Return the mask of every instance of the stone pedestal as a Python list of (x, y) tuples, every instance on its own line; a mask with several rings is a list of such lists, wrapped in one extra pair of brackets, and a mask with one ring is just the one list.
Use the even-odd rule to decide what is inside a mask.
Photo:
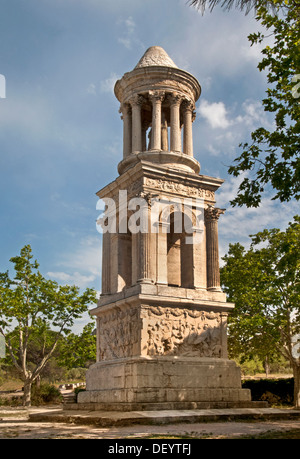
[(206, 358), (197, 359), (188, 357), (176, 357), (160, 356), (162, 357), (134, 358), (123, 359), (116, 361), (98, 362), (89, 369), (87, 380), (87, 391), (79, 393), (78, 402), (84, 409), (95, 410), (131, 411), (136, 410), (167, 410), (242, 407), (250, 406), (250, 391), (241, 389), (241, 380), (240, 371), (234, 362), (226, 359)]
[(78, 409), (114, 411), (150, 410), (245, 407), (251, 406), (250, 392), (241, 388), (241, 379), (240, 370), (235, 363), (227, 359), (227, 314), (234, 306), (229, 303), (224, 303), (224, 293), (145, 284), (141, 284), (113, 295), (104, 295), (100, 301), (101, 305), (93, 312), (97, 317), (97, 330), (98, 362), (90, 367), (86, 375), (87, 390), (78, 394)]

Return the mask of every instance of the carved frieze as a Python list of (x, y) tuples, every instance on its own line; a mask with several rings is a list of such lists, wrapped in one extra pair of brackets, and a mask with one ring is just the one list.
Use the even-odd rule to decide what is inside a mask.
[(141, 308), (135, 307), (115, 308), (99, 316), (99, 360), (112, 360), (140, 355), (141, 351), (140, 345), (142, 334), (144, 344), (143, 355), (156, 356), (210, 357), (221, 358), (223, 354), (222, 343), (222, 333), (224, 322), (224, 314), (211, 311), (203, 311), (192, 309), (161, 307), (150, 306)]
[(195, 187), (189, 186), (182, 183), (168, 180), (156, 179), (146, 178), (145, 182), (145, 186), (146, 186), (162, 191), (179, 193), (189, 197), (201, 198), (206, 199), (210, 201), (215, 201), (215, 193), (211, 190)]
[(147, 346), (147, 355), (151, 356), (166, 355), (193, 357), (209, 357), (220, 358), (222, 355), (222, 323), (220, 313), (176, 308), (149, 307), (148, 312), (148, 316), (146, 320), (148, 337)]
[(140, 341), (140, 334), (141, 324), (139, 318), (138, 308), (121, 308), (117, 307), (99, 317), (99, 354), (100, 360), (111, 360), (131, 356), (136, 354), (136, 346), (138, 346)]

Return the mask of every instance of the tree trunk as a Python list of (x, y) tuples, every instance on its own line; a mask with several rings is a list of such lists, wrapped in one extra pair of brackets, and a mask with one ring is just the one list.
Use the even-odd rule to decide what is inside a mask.
[(266, 375), (266, 378), (268, 378), (269, 374), (270, 367), (269, 366), (269, 361), (268, 356), (266, 356), (264, 362), (264, 367)]
[(39, 389), (41, 384), (41, 377), (39, 374), (36, 379), (35, 385), (36, 383), (36, 388)]
[(31, 406), (31, 390), (32, 382), (27, 380), (27, 381), (24, 382), (24, 389), (23, 402), (23, 406)]
[(294, 404), (295, 408), (300, 409), (300, 365), (295, 365), (294, 363), (293, 367), (294, 381)]

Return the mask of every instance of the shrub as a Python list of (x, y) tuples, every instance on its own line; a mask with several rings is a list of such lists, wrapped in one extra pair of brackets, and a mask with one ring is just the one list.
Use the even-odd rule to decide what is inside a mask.
[(265, 400), (274, 405), (293, 405), (294, 378), (283, 378), (281, 379), (270, 379), (248, 380), (244, 380), (242, 384), (242, 388), (247, 388), (251, 390), (252, 400), (256, 401), (261, 400)]
[(78, 387), (74, 389), (74, 392), (76, 396), (76, 401), (77, 399), (79, 391), (80, 392), (85, 391), (87, 390), (83, 387)]
[(31, 399), (32, 405), (41, 405), (49, 403), (61, 403), (62, 401), (62, 396), (59, 390), (54, 386), (50, 384), (43, 383), (41, 383), (39, 387), (35, 386), (35, 384), (32, 388), (32, 397)]

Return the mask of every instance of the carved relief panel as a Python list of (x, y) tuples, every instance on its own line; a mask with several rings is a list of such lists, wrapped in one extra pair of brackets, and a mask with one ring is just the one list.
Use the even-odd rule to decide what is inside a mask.
[(99, 360), (111, 360), (139, 355), (140, 343), (140, 336), (141, 324), (138, 307), (115, 307), (107, 312), (99, 315), (99, 319), (98, 331), (99, 335), (98, 339), (99, 347)]
[(156, 356), (163, 355), (193, 357), (209, 357), (220, 358), (223, 356), (222, 347), (222, 332), (223, 328), (221, 313), (175, 308), (149, 307), (148, 311), (144, 320), (144, 329), (147, 328), (147, 343), (144, 343), (144, 347), (148, 356)]

